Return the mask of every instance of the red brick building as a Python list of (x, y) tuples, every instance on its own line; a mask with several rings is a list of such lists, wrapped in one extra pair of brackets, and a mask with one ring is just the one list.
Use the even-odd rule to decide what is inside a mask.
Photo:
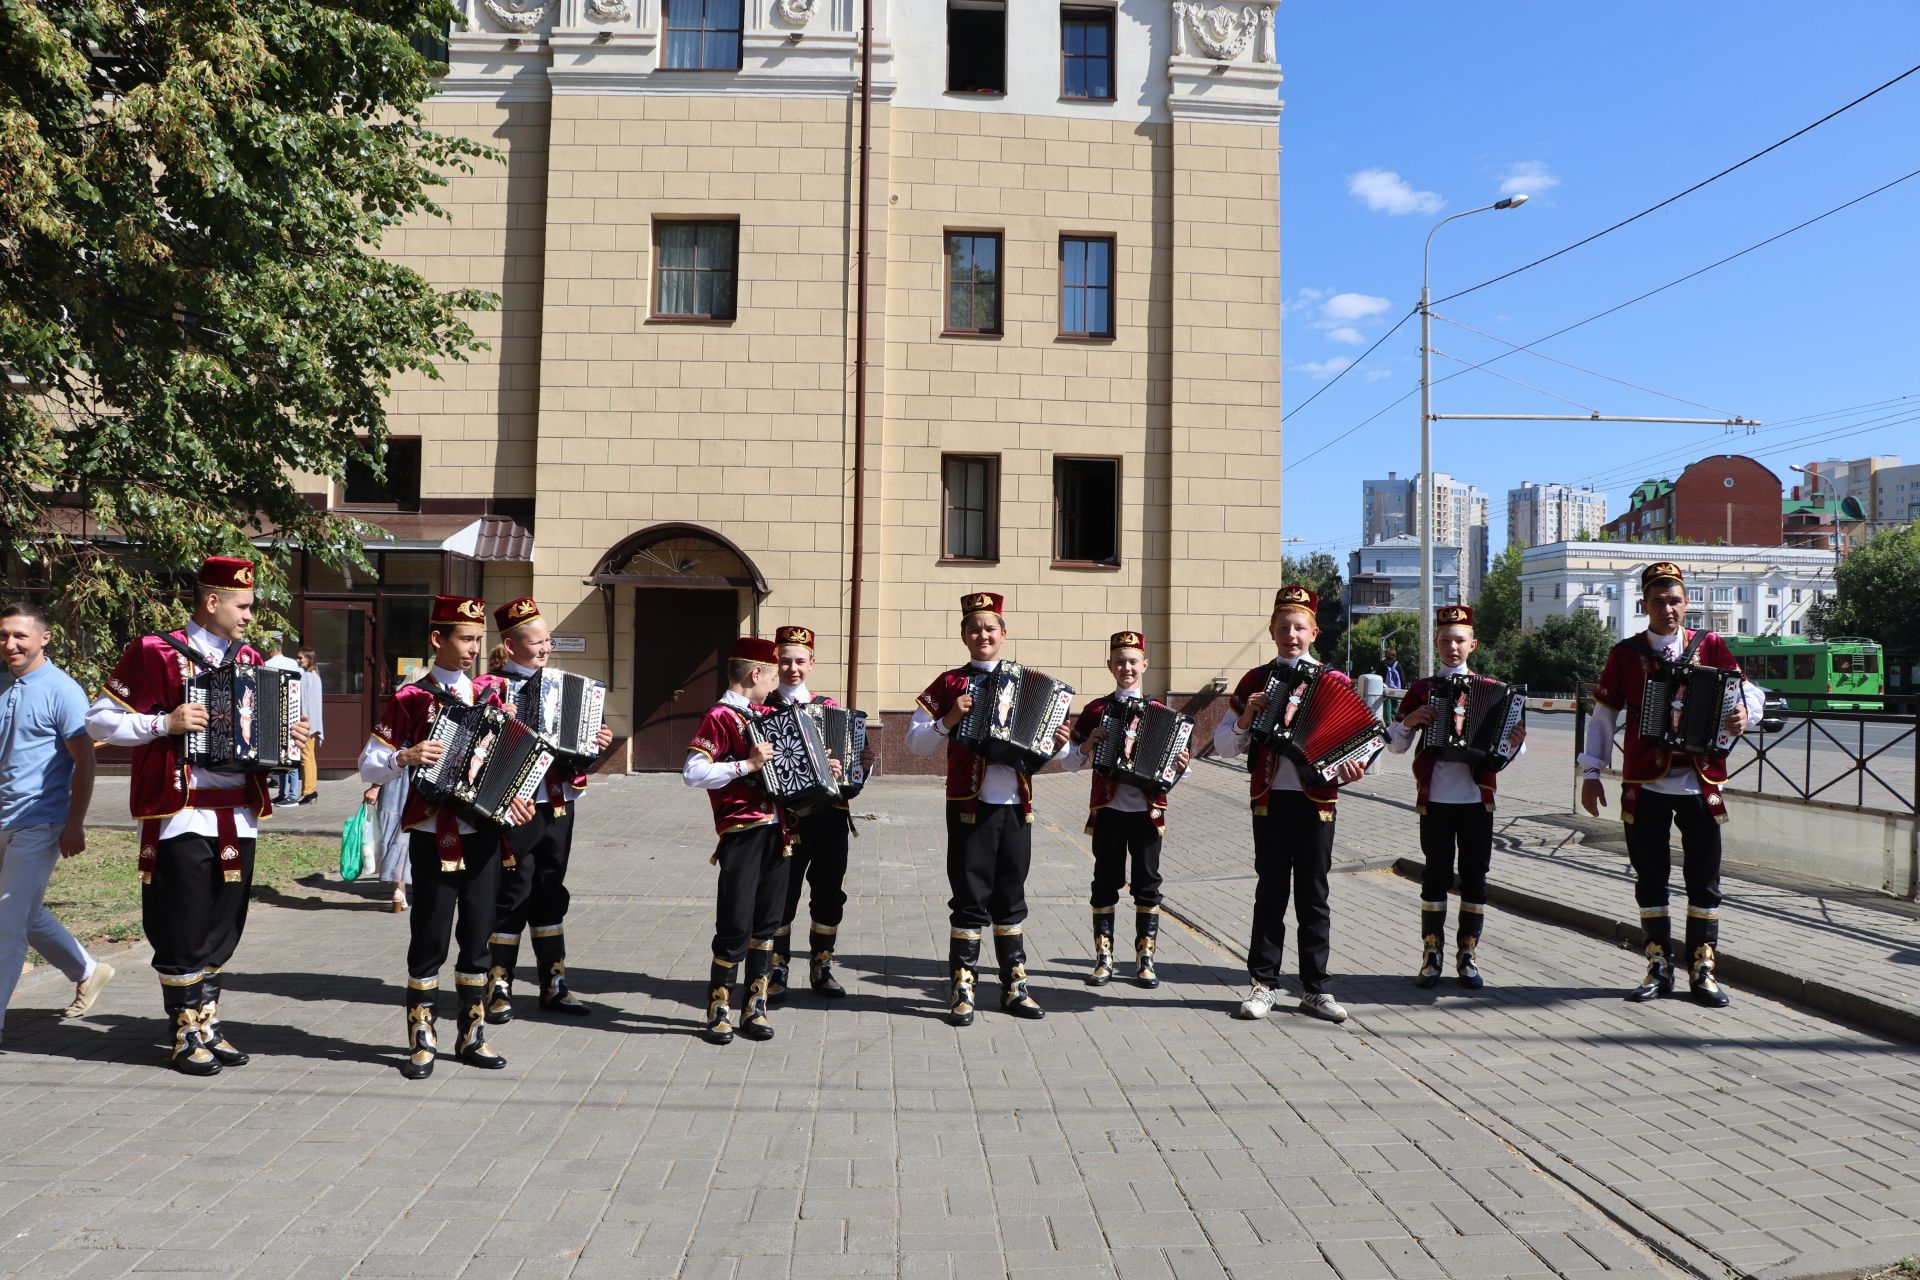
[(1782, 485), (1777, 475), (1753, 459), (1738, 455), (1715, 455), (1691, 464), (1675, 481), (1644, 481), (1631, 496), (1628, 509), (1605, 526), (1613, 537), (1626, 541), (1657, 542), (1688, 541), (1707, 545), (1778, 546), (1783, 542)]

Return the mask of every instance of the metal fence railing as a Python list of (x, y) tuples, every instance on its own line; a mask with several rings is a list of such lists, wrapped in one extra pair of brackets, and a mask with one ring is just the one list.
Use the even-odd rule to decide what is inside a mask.
[[(1768, 718), (1770, 726), (1748, 731), (1735, 745), (1728, 758), (1728, 785), (1757, 794), (1809, 801), (1817, 800), (1920, 815), (1920, 709), (1890, 698), (1891, 707), (1880, 711), (1826, 711), (1791, 705), (1806, 698), (1776, 699)], [(1584, 749), (1592, 685), (1581, 687), (1576, 712), (1575, 753)], [(1616, 724), (1616, 751), (1623, 725)]]

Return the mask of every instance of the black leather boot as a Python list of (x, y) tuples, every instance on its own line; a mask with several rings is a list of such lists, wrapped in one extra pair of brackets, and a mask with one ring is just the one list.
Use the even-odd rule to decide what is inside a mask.
[(204, 998), (204, 974), (198, 974), (189, 983), (162, 975), (163, 1006), (172, 1025), (173, 1039), (169, 1054), (169, 1063), (176, 1070), (191, 1076), (210, 1076), (221, 1071), (221, 1065), (202, 1038), (201, 1009)]
[(954, 930), (950, 942), (949, 964), (951, 975), (950, 1000), (947, 1019), (952, 1026), (961, 1027), (971, 1026), (975, 1017), (980, 939), (977, 931)]
[(754, 943), (748, 953), (745, 970), (746, 991), (739, 1033), (745, 1038), (758, 1042), (773, 1039), (775, 1030), (768, 1018), (768, 995), (771, 969), (774, 953), (770, 946)]
[(1463, 935), (1457, 937), (1456, 968), (1457, 981), (1461, 987), (1472, 990), (1482, 989), (1484, 980), (1477, 967), (1476, 959), (1478, 935)]
[(846, 990), (832, 975), (832, 962), (837, 939), (837, 927), (813, 925), (809, 933), (810, 956), (810, 987), (816, 994), (829, 999), (840, 999), (846, 996)]
[(703, 1036), (710, 1044), (723, 1045), (731, 1043), (734, 1037), (730, 996), (735, 964), (715, 959), (710, 966), (710, 973), (706, 1024)]
[(490, 963), (486, 1003), (486, 1021), (492, 1025), (504, 1025), (511, 1022), (514, 1016), (511, 993), (512, 979), (516, 968), (520, 934), (493, 933), (490, 938)]
[(1029, 989), (1025, 963), (1024, 936), (1020, 931), (1005, 933), (996, 930), (994, 941), (1000, 968), (1002, 1011), (1014, 1017), (1029, 1020), (1043, 1019), (1046, 1013), (1033, 998)]
[(411, 1080), (424, 1079), (432, 1074), (437, 1057), (438, 1048), (435, 1030), (435, 1011), (432, 1001), (421, 1002), (417, 1000), (407, 1005), (407, 1033), (408, 1055), (401, 1065), (401, 1072), (404, 1078)]
[(1150, 990), (1160, 985), (1155, 966), (1155, 956), (1160, 915), (1158, 911), (1136, 911), (1136, 933), (1135, 942), (1136, 964), (1135, 985)]
[(217, 968), (209, 969), (203, 983), (204, 996), (201, 1011), (201, 1024), (202, 1038), (208, 1049), (223, 1067), (238, 1067), (250, 1063), (250, 1056), (233, 1045), (224, 1033), (218, 1015), (218, 1007), (222, 988), (222, 971)]
[(1416, 977), (1416, 985), (1424, 990), (1435, 986), (1444, 972), (1443, 941), (1441, 936), (1429, 933), (1422, 936), (1422, 961)]
[(540, 1000), (541, 1009), (577, 1017), (588, 1017), (591, 1013), (592, 1007), (574, 995), (567, 984), (565, 960), (554, 960), (543, 968), (542, 985)]
[(1697, 1003), (1709, 1008), (1725, 1008), (1730, 1002), (1729, 994), (1718, 984), (1715, 972), (1716, 955), (1713, 943), (1701, 943), (1693, 948), (1690, 969), (1690, 996)]
[(784, 1002), (788, 993), (791, 958), (791, 926), (778, 929), (773, 939), (772, 963), (768, 976), (767, 998), (769, 1006), (777, 1007)]
[(1093, 925), (1093, 966), (1085, 981), (1088, 986), (1106, 986), (1114, 977), (1113, 948), (1113, 927), (1114, 913), (1112, 908), (1095, 908), (1092, 915)]
[(1626, 999), (1632, 1002), (1646, 1002), (1671, 995), (1674, 988), (1675, 976), (1673, 967), (1668, 951), (1669, 944), (1658, 941), (1648, 941), (1644, 951), (1648, 961), (1648, 968), (1642, 983), (1627, 995)]
[(456, 1056), (462, 1063), (488, 1070), (504, 1068), (508, 1062), (487, 1044), (485, 1037), (485, 975), (458, 974), (457, 979), (460, 1004)]

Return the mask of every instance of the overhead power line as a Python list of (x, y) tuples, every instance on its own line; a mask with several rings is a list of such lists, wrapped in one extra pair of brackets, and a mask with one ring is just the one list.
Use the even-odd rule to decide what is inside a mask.
[(1647, 208), (1567, 246), (1489, 279), (1438, 299), (1433, 305), (1440, 305), (1478, 291), (1544, 264), (1627, 226), (1731, 174), (1812, 131), (1920, 71), (1920, 63), (1905, 71), (1796, 131), (1701, 181)]
[(1335, 374), (1328, 381), (1294, 409), (1283, 412), (1281, 419), (1283, 423), (1294, 414), (1306, 408), (1382, 345), (1410, 319), (1419, 312), (1417, 306), (1400, 317), (1398, 321), (1363, 352)]

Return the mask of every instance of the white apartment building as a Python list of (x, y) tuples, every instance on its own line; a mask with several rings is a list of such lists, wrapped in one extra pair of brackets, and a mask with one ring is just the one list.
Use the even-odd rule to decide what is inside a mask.
[[(1459, 482), (1446, 473), (1434, 473), (1436, 500), (1434, 543), (1460, 548), (1465, 575), (1465, 599), (1475, 598), (1483, 584), (1489, 563), (1489, 500), (1476, 486)], [(1385, 480), (1363, 480), (1362, 543), (1368, 546), (1401, 536), (1419, 538), (1420, 479), (1417, 474), (1403, 479), (1391, 471)]]
[(1523, 554), (1520, 588), (1522, 625), (1530, 629), (1551, 616), (1567, 616), (1581, 608), (1601, 618), (1622, 639), (1646, 628), (1639, 577), (1648, 564), (1661, 559), (1679, 564), (1685, 576), (1691, 602), (1685, 625), (1729, 635), (1807, 635), (1807, 613), (1815, 600), (1833, 591), (1834, 556), (1827, 550), (1780, 547), (1661, 545), (1609, 542), (1565, 541), (1528, 548)]
[(1580, 540), (1597, 535), (1606, 523), (1607, 499), (1605, 493), (1588, 487), (1551, 483), (1544, 484), (1523, 480), (1520, 486), (1509, 490), (1507, 496), (1507, 545), (1529, 547), (1562, 541)]
[[(1383, 608), (1420, 612), (1420, 540), (1413, 535), (1402, 534), (1352, 551), (1349, 556), (1349, 578), (1368, 576), (1389, 582), (1392, 591), (1391, 603)], [(1432, 606), (1461, 602), (1459, 576), (1462, 554), (1460, 547), (1436, 544), (1434, 548), (1434, 580)], [(1376, 612), (1381, 608), (1355, 605), (1355, 613)]]

